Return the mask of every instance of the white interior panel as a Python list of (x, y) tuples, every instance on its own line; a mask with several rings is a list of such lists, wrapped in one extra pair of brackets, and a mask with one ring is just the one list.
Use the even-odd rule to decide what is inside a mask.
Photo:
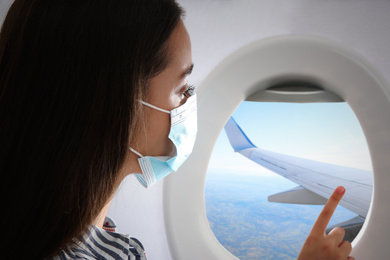
[(390, 205), (386, 202), (390, 196), (390, 159), (390, 86), (361, 56), (349, 49), (335, 42), (312, 36), (289, 36), (271, 37), (246, 46), (229, 56), (212, 71), (200, 87), (198, 93), (198, 109), (199, 131), (193, 153), (179, 171), (168, 177), (164, 184), (164, 214), (169, 245), (173, 259), (236, 259), (217, 240), (210, 229), (206, 215), (204, 196), (204, 188), (209, 159), (218, 136), (229, 117), (241, 102), (249, 96), (266, 88), (268, 83), (277, 80), (299, 79), (314, 82), (347, 102), (358, 118), (366, 137), (372, 160), (374, 175), (374, 187), (371, 208), (361, 232), (353, 243), (352, 255), (359, 259), (371, 259), (374, 255), (379, 259), (385, 259), (389, 256), (387, 242), (390, 237), (390, 226), (387, 222), (390, 218)]

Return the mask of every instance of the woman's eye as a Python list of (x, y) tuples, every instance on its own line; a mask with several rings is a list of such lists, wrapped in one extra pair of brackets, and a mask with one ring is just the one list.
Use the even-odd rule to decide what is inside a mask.
[(197, 88), (193, 85), (189, 85), (187, 89), (183, 92), (183, 95), (188, 98), (189, 97), (195, 94), (195, 89)]

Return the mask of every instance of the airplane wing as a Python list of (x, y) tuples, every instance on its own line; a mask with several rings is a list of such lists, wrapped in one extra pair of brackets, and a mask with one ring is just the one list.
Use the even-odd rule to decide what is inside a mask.
[(295, 157), (269, 151), (259, 148), (253, 144), (233, 118), (231, 117), (226, 124), (225, 128), (229, 141), (235, 152), (238, 152), (248, 158), (266, 168), (300, 185), (293, 189), (269, 196), (269, 201), (276, 202), (302, 204), (312, 204), (316, 205), (325, 203), (336, 187), (341, 185), (345, 187), (347, 191), (340, 203), (344, 207), (358, 214), (359, 216), (345, 223), (343, 227), (347, 230), (347, 228), (352, 226), (360, 228), (368, 212), (371, 198), (373, 184), (372, 175), (370, 171), (341, 166)]

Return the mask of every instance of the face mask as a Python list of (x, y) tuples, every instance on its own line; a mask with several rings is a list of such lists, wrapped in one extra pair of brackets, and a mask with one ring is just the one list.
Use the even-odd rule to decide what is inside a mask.
[(138, 161), (143, 174), (136, 174), (137, 179), (144, 187), (149, 188), (159, 180), (163, 178), (172, 172), (177, 170), (181, 166), (191, 153), (195, 142), (197, 130), (197, 109), (196, 94), (187, 99), (186, 103), (171, 111), (159, 108), (143, 101), (139, 101), (143, 104), (157, 110), (170, 114), (171, 118), (171, 129), (168, 137), (173, 143), (176, 149), (176, 155), (172, 157), (163, 156), (155, 157), (142, 155), (131, 147), (129, 149), (140, 157)]

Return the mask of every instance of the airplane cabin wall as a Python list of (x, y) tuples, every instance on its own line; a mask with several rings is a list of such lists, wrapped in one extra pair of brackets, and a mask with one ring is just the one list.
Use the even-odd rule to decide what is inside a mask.
[(357, 51), (377, 67), (384, 76), (390, 81), (390, 53), (389, 49), (390, 35), (390, 2), (386, 0), (341, 0), (321, 1), (299, 0), (282, 1), (264, 0), (202, 0), (198, 1), (184, 0), (178, 0), (187, 11), (185, 23), (191, 36), (195, 69), (190, 80), (198, 85), (221, 60), (233, 52), (248, 44), (267, 37), (288, 34), (301, 34), (316, 35), (338, 41)]

